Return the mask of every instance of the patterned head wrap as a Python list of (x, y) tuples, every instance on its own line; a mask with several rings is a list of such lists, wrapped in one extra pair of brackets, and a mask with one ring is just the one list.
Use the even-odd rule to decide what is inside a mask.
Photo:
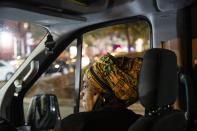
[(121, 103), (127, 106), (132, 104), (138, 100), (137, 85), (137, 79), (141, 66), (142, 62), (142, 58), (132, 58), (124, 57), (116, 58), (111, 55), (108, 52), (108, 54), (102, 57), (96, 62), (88, 69), (86, 70), (85, 74), (87, 75), (87, 79), (91, 82), (94, 87), (93, 88), (102, 94), (105, 94), (102, 96), (106, 96), (106, 94), (115, 96), (115, 97), (121, 101)]

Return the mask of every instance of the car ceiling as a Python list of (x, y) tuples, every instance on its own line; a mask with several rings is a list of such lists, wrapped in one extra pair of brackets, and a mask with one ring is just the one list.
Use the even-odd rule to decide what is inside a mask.
[[(0, 11), (0, 19), (9, 19), (13, 20), (24, 21), (41, 25), (48, 28), (52, 32), (57, 35), (65, 34), (67, 32), (73, 31), (80, 28), (90, 25), (117, 19), (128, 18), (133, 16), (140, 15), (147, 17), (151, 21), (153, 15), (157, 15), (163, 11), (166, 12), (170, 10), (176, 10), (176, 4), (175, 0), (172, 8), (168, 8), (167, 4), (172, 3), (172, 1), (168, 0), (166, 6), (164, 0), (114, 0), (112, 5), (111, 0), (97, 0), (101, 3), (108, 2), (109, 5), (104, 8), (101, 7), (94, 11), (91, 7), (89, 10), (79, 12), (79, 10), (75, 9), (71, 11), (64, 12), (58, 13), (57, 11), (53, 11), (45, 9), (39, 9), (34, 7), (32, 3), (28, 3), (28, 1), (24, 0), (1, 0), (0, 5), (1, 6)], [(78, 0), (85, 2), (94, 2), (92, 0)], [(177, 4), (177, 8), (181, 8), (181, 4)], [(44, 0), (28, 0), (31, 1), (46, 1)], [(186, 0), (182, 0), (184, 5)], [(160, 3), (165, 6), (157, 5)], [(71, 1), (75, 1), (77, 0), (69, 0)], [(166, 10), (163, 7), (167, 7)], [(159, 7), (162, 7), (160, 10)], [(95, 2), (97, 4), (99, 2)], [(19, 4), (17, 3), (22, 2)], [(188, 0), (191, 1), (193, 0)], [(182, 2), (177, 2), (180, 3)]]
[(68, 31), (69, 30), (82, 27), (89, 25), (107, 21), (129, 17), (137, 15), (142, 15), (146, 16), (151, 13), (156, 12), (157, 12), (157, 10), (154, 6), (154, 2), (152, 1), (136, 0), (137, 1), (132, 1), (111, 7), (110, 8), (92, 13), (80, 14), (70, 15), (72, 14), (54, 14), (48, 13), (51, 15), (47, 15), (44, 13), (38, 13), (35, 11), (23, 9), (19, 9), (13, 6), (14, 5), (11, 6), (7, 4), (1, 4), (0, 2), (0, 5), (2, 5), (0, 9), (0, 18), (5, 19), (9, 19), (29, 22), (39, 24), (48, 28), (53, 32), (54, 32), (59, 35)]

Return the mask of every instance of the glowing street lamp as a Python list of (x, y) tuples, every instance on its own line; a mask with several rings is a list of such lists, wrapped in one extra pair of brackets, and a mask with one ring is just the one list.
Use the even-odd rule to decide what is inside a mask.
[(88, 65), (89, 65), (90, 61), (89, 57), (85, 56), (83, 57), (82, 58), (82, 68)]
[(24, 29), (28, 29), (29, 25), (29, 24), (25, 22), (23, 25)]
[(6, 48), (11, 47), (13, 40), (13, 35), (9, 32), (0, 32), (0, 43), (2, 46)]
[(138, 38), (135, 43), (136, 43), (136, 52), (142, 52), (143, 50), (143, 43), (144, 43), (143, 39), (139, 38)]
[(71, 46), (69, 49), (70, 53), (70, 57), (71, 59), (75, 57), (76, 57), (77, 53), (77, 47), (75, 46)]

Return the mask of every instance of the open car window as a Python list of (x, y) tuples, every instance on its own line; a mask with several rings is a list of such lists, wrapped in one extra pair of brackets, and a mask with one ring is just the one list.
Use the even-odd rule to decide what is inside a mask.
[[(82, 58), (82, 76), (83, 78), (83, 74), (88, 67), (93, 63), (99, 59), (99, 58), (108, 53), (116, 57), (124, 56), (132, 58), (139, 57), (143, 57), (145, 51), (151, 47), (150, 42), (150, 27), (148, 23), (144, 20), (136, 20), (136, 21), (124, 24), (120, 24), (107, 27), (94, 30), (87, 33), (83, 35), (83, 39)], [(129, 107), (130, 108), (131, 108), (137, 113), (143, 114), (143, 109), (141, 105), (137, 103)], [(81, 102), (80, 105), (80, 111), (83, 111), (82, 104)]]
[(45, 36), (47, 32), (47, 30), (38, 25), (35, 25), (30, 23), (19, 21), (10, 20), (4, 19), (0, 19), (0, 73), (1, 71), (0, 80), (0, 88), (8, 81), (18, 68), (29, 55), (36, 47), (39, 43)]

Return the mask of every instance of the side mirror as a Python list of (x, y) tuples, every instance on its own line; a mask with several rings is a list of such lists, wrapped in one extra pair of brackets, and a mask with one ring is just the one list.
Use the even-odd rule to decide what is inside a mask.
[(29, 108), (27, 114), (27, 125), (30, 126), (32, 131), (36, 131), (45, 130), (54, 129), (54, 128), (56, 124), (60, 119), (59, 105), (58, 104), (57, 98), (55, 95), (51, 94), (40, 94), (42, 95), (37, 95), (33, 97), (29, 106)]

